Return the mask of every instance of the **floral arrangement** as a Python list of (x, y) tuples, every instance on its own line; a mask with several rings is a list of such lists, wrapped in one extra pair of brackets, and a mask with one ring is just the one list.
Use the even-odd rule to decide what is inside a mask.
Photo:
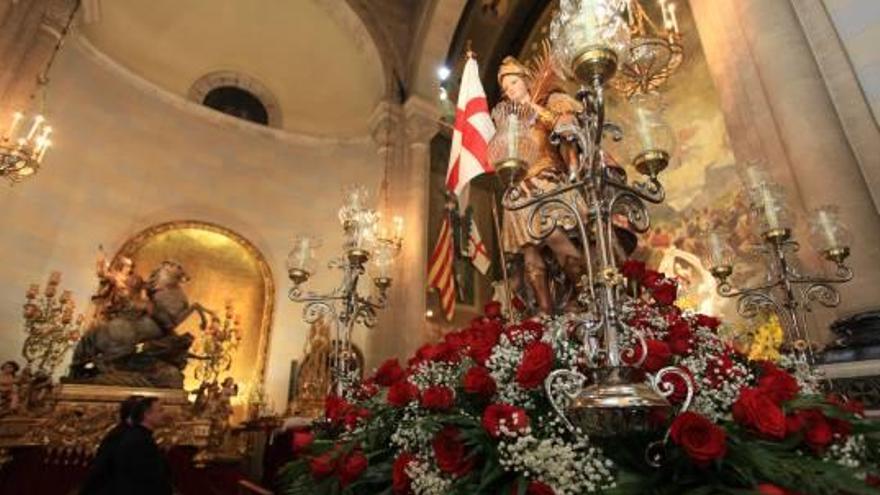
[[(750, 360), (718, 336), (719, 320), (676, 308), (676, 282), (635, 262), (628, 262), (620, 269), (633, 291), (622, 312), (623, 333), (632, 343), (636, 330), (645, 336), (645, 345), (634, 346), (627, 355), (647, 379), (668, 365), (677, 367), (685, 373), (664, 375), (674, 413), (650, 418), (654, 432), (591, 438), (572, 430), (555, 412), (543, 388), (546, 377), (555, 369), (580, 369), (585, 365), (574, 315), (540, 321), (504, 322), (499, 305), (490, 303), (482, 317), (437, 343), (425, 345), (403, 366), (396, 359), (383, 363), (370, 378), (350, 386), (346, 397), (328, 396), (324, 418), (308, 429), (294, 432), (292, 446), (297, 459), (284, 468), (280, 478), (281, 494), (493, 494), (538, 495), (682, 493), (703, 494), (732, 493), (801, 494), (877, 493), (878, 456), (877, 425), (865, 419), (860, 404), (820, 392), (820, 379), (796, 368), (792, 359), (783, 355), (778, 362)], [(690, 377), (695, 393), (690, 398), (686, 378)]]

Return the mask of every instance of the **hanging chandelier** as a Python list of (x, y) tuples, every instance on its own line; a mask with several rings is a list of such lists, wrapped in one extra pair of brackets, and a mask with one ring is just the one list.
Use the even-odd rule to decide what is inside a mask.
[(684, 58), (683, 46), (676, 11), (676, 4), (668, 0), (657, 0), (662, 18), (658, 23), (651, 18), (638, 0), (624, 0), (630, 34), (630, 44), (628, 58), (621, 63), (618, 77), (611, 81), (611, 85), (627, 97), (656, 91), (662, 87), (680, 66)]
[[(0, 176), (14, 184), (34, 175), (38, 170), (52, 142), (49, 138), (53, 130), (40, 109), (29, 114), (22, 111), (14, 111), (10, 124), (0, 133)], [(41, 97), (39, 107), (45, 106), (45, 94), (49, 72), (68, 33), (81, 3), (78, 1), (68, 17), (48, 60), (37, 78), (37, 87), (30, 98), (32, 108), (38, 95)]]

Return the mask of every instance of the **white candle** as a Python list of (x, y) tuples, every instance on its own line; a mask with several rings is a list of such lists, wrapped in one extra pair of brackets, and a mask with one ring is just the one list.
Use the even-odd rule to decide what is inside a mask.
[(36, 157), (36, 161), (39, 163), (42, 161), (45, 154), (47, 150), (51, 144), (51, 141), (47, 139), (47, 140), (44, 141), (43, 145), (38, 154)]
[(513, 112), (509, 117), (508, 124), (507, 149), (507, 158), (519, 158), (518, 147), (518, 133), (519, 127), (518, 116)]
[(708, 235), (706, 240), (708, 245), (707, 248), (711, 265), (707, 268), (713, 268), (723, 266), (729, 264), (725, 254), (727, 247), (724, 237), (716, 232), (710, 232)]
[(7, 141), (12, 140), (15, 132), (19, 124), (23, 118), (23, 114), (20, 112), (15, 112), (11, 123), (5, 135), (4, 136), (4, 140)]
[(677, 35), (679, 32), (679, 27), (677, 22), (677, 18), (675, 13), (676, 11), (676, 6), (674, 3), (670, 3), (668, 7), (670, 20), (673, 30)]
[(44, 117), (41, 115), (37, 115), (34, 119), (32, 126), (27, 135), (25, 139), (26, 141), (30, 141), (36, 133), (44, 120)]
[(840, 247), (841, 243), (837, 236), (836, 222), (832, 214), (826, 210), (821, 209), (817, 211), (816, 220), (822, 235), (825, 239), (827, 244), (827, 248), (831, 249)]
[(760, 199), (763, 206), (764, 214), (768, 229), (771, 230), (777, 229), (781, 227), (777, 211), (778, 204), (769, 187), (764, 186), (759, 188)]
[(395, 230), (395, 236), (396, 240), (400, 240), (403, 238), (404, 228), (404, 222), (403, 218), (399, 216), (395, 216), (393, 219), (393, 222)]
[(309, 260), (310, 248), (310, 238), (303, 238), (300, 240), (299, 251), (296, 260), (296, 264), (295, 268), (305, 269), (308, 258)]
[(642, 141), (643, 147), (643, 151), (651, 150), (654, 149), (654, 145), (651, 133), (651, 128), (647, 112), (644, 108), (638, 107), (636, 109), (638, 120), (638, 131)]

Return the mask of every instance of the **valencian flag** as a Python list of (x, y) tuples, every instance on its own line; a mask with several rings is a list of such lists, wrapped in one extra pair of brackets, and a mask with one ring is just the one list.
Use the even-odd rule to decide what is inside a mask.
[[(473, 178), (484, 173), (490, 173), (494, 171), (488, 160), (487, 150), (489, 141), (495, 133), (495, 128), (489, 113), (485, 93), (480, 80), (478, 66), (474, 57), (469, 53), (465, 64), (458, 97), (449, 164), (446, 180), (446, 189), (460, 196)], [(453, 264), (455, 255), (454, 238), (448, 210), (441, 226), (440, 234), (430, 260), (428, 274), (429, 285), (437, 289), (440, 295), (440, 303), (447, 320), (451, 320), (454, 314), (455, 302), (455, 288)], [(484, 248), (474, 225), (470, 225), (468, 243), (474, 242), (474, 255), (471, 260), (481, 271), (488, 266), (488, 255), (483, 260)]]

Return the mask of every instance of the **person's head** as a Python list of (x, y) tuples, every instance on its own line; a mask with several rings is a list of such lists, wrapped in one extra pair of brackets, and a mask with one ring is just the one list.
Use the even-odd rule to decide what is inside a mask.
[(530, 97), (528, 83), (529, 75), (529, 70), (513, 57), (506, 57), (502, 62), (498, 74), (498, 80), (505, 97), (511, 101), (518, 103), (527, 103)]
[(140, 425), (152, 430), (160, 426), (163, 420), (163, 414), (161, 404), (158, 398), (154, 397), (144, 397), (139, 399), (132, 409), (131, 416), (131, 421), (133, 425)]
[(132, 423), (131, 419), (132, 413), (135, 407), (139, 401), (143, 399), (143, 397), (135, 395), (132, 395), (127, 398), (120, 404), (119, 409), (119, 422), (131, 425)]
[(20, 367), (15, 361), (10, 360), (3, 363), (0, 367), (0, 371), (13, 375), (14, 375), (19, 371)]

